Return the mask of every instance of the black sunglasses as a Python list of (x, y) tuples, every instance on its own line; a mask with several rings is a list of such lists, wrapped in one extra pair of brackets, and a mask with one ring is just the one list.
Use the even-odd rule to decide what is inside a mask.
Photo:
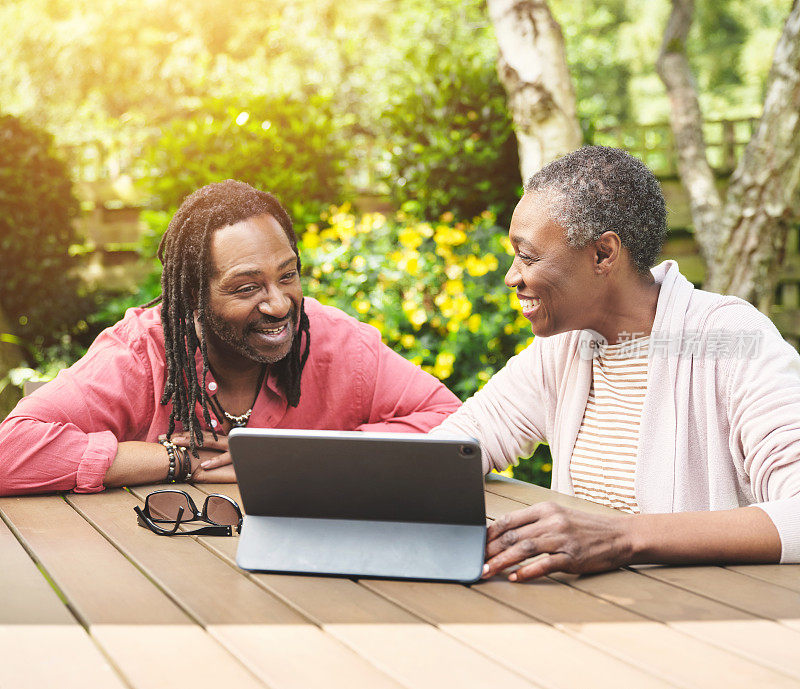
[[(240, 534), (242, 522), (242, 513), (236, 502), (227, 496), (216, 494), (212, 494), (206, 497), (202, 511), (198, 510), (190, 495), (182, 490), (166, 489), (153, 492), (146, 496), (144, 510), (138, 506), (134, 507), (139, 525), (161, 535), (201, 535), (232, 536), (234, 527)], [(189, 531), (178, 532), (179, 526), (184, 523), (198, 520), (206, 522), (212, 525)], [(161, 527), (159, 524), (173, 524), (171, 529)]]

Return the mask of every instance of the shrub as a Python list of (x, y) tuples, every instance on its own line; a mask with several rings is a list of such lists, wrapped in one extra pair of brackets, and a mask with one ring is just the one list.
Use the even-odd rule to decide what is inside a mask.
[(312, 95), (300, 100), (289, 96), (256, 98), (234, 105), (218, 100), (207, 101), (196, 113), (173, 121), (164, 128), (160, 137), (145, 156), (151, 169), (148, 183), (154, 209), (175, 210), (187, 195), (206, 184), (234, 178), (275, 194), (298, 220), (311, 220), (332, 199), (344, 199), (344, 173), (347, 151), (344, 141), (338, 136), (329, 100), (321, 95)]
[(385, 179), (394, 202), (408, 213), (434, 221), (447, 211), (464, 218), (473, 217), (486, 208), (492, 209), (503, 226), (507, 226), (521, 191), (521, 184), (516, 140), (507, 110), (505, 93), (499, 82), (493, 60), (480, 55), (472, 56), (451, 52), (443, 46), (441, 50), (431, 56), (425, 70), (428, 78), (410, 83), (407, 91), (398, 93), (385, 114), (384, 121), (390, 140), (389, 169)]
[[(411, 220), (401, 213), (394, 220), (375, 213), (356, 217), (347, 205), (329, 210), (321, 225), (309, 224), (302, 233), (298, 227), (305, 282), (304, 293), (335, 306), (376, 327), (390, 347), (440, 379), (463, 400), (478, 390), (510, 357), (532, 342), (530, 324), (521, 314), (515, 294), (504, 285), (503, 278), (510, 262), (511, 248), (504, 229), (497, 226), (495, 216), (487, 210), (469, 222), (455, 222), (451, 213), (434, 223)], [(535, 455), (514, 470), (514, 475), (549, 486), (550, 458), (545, 445)]]
[(62, 343), (77, 328), (85, 328), (80, 315), (90, 310), (89, 303), (80, 292), (78, 279), (74, 274), (78, 261), (69, 254), (69, 247), (79, 241), (72, 222), (80, 210), (65, 163), (55, 154), (51, 135), (12, 116), (0, 116), (0, 249), (2, 253), (0, 264), (0, 307), (12, 322), (16, 335), (25, 346), (32, 361), (40, 360), (40, 348)]

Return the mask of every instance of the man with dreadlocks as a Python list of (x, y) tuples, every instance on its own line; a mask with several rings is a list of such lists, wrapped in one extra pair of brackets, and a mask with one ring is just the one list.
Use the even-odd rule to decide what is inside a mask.
[(188, 197), (174, 215), (157, 252), (163, 265), (161, 296), (143, 307), (130, 309), (119, 323), (101, 333), (81, 360), (23, 400), (0, 426), (0, 495), (66, 490), (95, 493), (104, 487), (189, 479), (199, 482), (235, 481), (225, 434), (234, 426), (375, 431), (424, 432), (439, 424), (461, 404), (441, 383), (382, 344), (378, 332), (338, 310), (303, 296), (300, 281), (300, 258), (290, 217), (274, 196), (237, 181), (229, 180), (202, 188)]

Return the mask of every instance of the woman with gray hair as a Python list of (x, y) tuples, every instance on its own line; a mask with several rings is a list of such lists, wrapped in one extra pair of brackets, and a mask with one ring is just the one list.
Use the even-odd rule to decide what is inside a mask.
[(640, 161), (617, 149), (589, 145), (550, 164), (530, 179), (511, 221), (509, 237), (515, 253), (505, 281), (515, 292), (537, 338), (433, 433), (469, 435), (481, 440), (485, 471), (504, 468), (531, 454), (538, 442), (549, 442), (553, 457), (553, 489), (617, 508), (619, 516), (590, 515), (547, 502), (506, 515), (488, 528), (486, 578), (538, 555), (508, 576), (516, 582), (558, 571), (595, 572), (635, 563), (800, 562), (800, 358), (765, 316), (741, 299), (699, 291), (681, 275), (673, 260), (653, 267), (666, 235), (665, 203), (657, 179)]

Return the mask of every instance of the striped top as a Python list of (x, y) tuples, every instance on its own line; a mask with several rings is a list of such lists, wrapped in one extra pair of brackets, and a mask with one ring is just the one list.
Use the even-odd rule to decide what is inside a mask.
[(641, 417), (647, 386), (649, 335), (603, 347), (593, 361), (592, 383), (582, 422), (576, 440), (570, 464), (570, 472), (575, 496), (631, 513), (640, 513), (635, 494), (635, 474)]

